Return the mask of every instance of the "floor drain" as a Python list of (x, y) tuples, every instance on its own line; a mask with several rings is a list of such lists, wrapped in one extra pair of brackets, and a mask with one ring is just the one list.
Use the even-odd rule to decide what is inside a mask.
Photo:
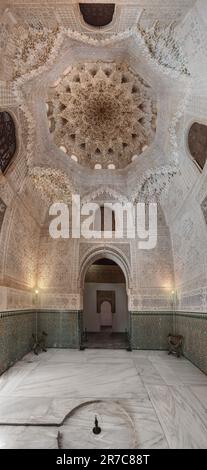
[(101, 433), (101, 429), (98, 424), (98, 420), (96, 416), (95, 417), (95, 425), (93, 429), (93, 433), (97, 435)]

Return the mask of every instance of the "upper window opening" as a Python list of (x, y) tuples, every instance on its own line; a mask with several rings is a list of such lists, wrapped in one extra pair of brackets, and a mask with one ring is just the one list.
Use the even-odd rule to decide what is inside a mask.
[(203, 169), (207, 158), (207, 127), (205, 124), (201, 124), (197, 122), (195, 122), (191, 127), (189, 132), (188, 139), (188, 143), (190, 152), (194, 160), (197, 164), (201, 170)]
[(15, 127), (13, 119), (9, 113), (4, 111), (5, 112), (0, 112), (0, 170), (1, 170), (3, 174), (9, 165), (13, 156), (14, 156), (16, 149), (16, 140)]
[(97, 4), (91, 3), (79, 3), (80, 10), (83, 16), (85, 22), (90, 25), (96, 27), (102, 27), (106, 26), (111, 23), (111, 22), (113, 18), (115, 8), (115, 4), (113, 3), (95, 3)]
[(115, 232), (115, 211), (103, 206), (100, 207), (101, 215), (101, 231), (110, 231)]

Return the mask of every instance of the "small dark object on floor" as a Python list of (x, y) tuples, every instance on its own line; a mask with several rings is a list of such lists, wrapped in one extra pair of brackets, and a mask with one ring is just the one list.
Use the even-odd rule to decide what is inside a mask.
[(93, 433), (97, 435), (101, 433), (101, 429), (98, 424), (98, 420), (96, 416), (95, 417), (95, 427), (93, 429)]
[(181, 357), (182, 353), (182, 351), (183, 339), (184, 339), (182, 335), (175, 335), (169, 334), (168, 337), (168, 343), (169, 351), (168, 353), (169, 355), (175, 353), (177, 357)]
[(62, 434), (59, 430), (58, 432), (57, 439), (58, 449), (61, 449), (62, 447)]
[(46, 345), (47, 333), (43, 331), (42, 332), (41, 337), (36, 339), (34, 334), (32, 334), (32, 335), (34, 342), (32, 349), (35, 355), (38, 355), (41, 351), (46, 352), (47, 352)]
[(41, 349), (43, 352), (47, 352), (46, 345), (47, 336), (48, 336), (46, 332), (44, 331), (42, 331), (42, 334), (40, 340), (40, 345)]

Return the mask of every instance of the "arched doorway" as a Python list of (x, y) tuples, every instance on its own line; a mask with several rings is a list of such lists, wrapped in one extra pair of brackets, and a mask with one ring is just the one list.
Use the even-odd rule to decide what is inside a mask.
[(83, 313), (83, 346), (89, 348), (125, 349), (129, 348), (128, 334), (129, 328), (128, 307), (125, 276), (121, 268), (113, 259), (101, 257), (93, 261), (86, 271), (84, 282)]

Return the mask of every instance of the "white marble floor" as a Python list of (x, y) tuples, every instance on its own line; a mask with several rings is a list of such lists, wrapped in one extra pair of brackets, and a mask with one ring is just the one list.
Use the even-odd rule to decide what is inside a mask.
[[(102, 350), (60, 350), (51, 349), (39, 356), (29, 354), (0, 377), (0, 448), (57, 448), (58, 443), (57, 436), (61, 434), (68, 448), (101, 448), (119, 447), (123, 445), (145, 449), (162, 448), (207, 448), (207, 377), (188, 361), (184, 358), (179, 359), (164, 352), (148, 351)], [(93, 434), (93, 415), (98, 417), (102, 430), (98, 437)], [(119, 441), (115, 447), (116, 434)]]

